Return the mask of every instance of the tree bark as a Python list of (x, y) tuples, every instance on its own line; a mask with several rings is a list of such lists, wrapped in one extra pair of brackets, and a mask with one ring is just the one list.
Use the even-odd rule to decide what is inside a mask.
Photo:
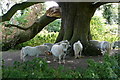
[(32, 23), (34, 24), (30, 26), (27, 30), (23, 31), (22, 31), (19, 33), (13, 36), (15, 37), (11, 40), (6, 42), (3, 42), (4, 47), (3, 45), (2, 47), (3, 52), (4, 51), (9, 49), (17, 45), (18, 44), (25, 42), (35, 37), (35, 35), (41, 31), (44, 27), (53, 21), (57, 19), (58, 18), (51, 18), (46, 16), (46, 14), (44, 15), (39, 19), (35, 21), (37, 22)]
[[(57, 39), (56, 42), (58, 42), (62, 40), (70, 40), (72, 36), (73, 32), (73, 25), (74, 21), (73, 23), (75, 16), (74, 18), (75, 14), (74, 12), (73, 12), (75, 8), (71, 8), (74, 6), (72, 5), (71, 4), (73, 3), (70, 3), (70, 6), (69, 3), (62, 3), (62, 5), (60, 5), (62, 10), (61, 17), (62, 17), (61, 30), (60, 31)], [(68, 7), (72, 9), (70, 11), (68, 8)]]
[[(78, 3), (78, 2), (76, 3), (62, 3), (60, 4), (62, 12), (62, 28), (61, 28), (62, 30), (60, 31), (59, 36), (61, 36), (63, 37), (59, 39), (65, 40), (69, 40), (72, 46), (76, 41), (80, 40), (83, 45), (84, 49), (83, 51), (84, 55), (97, 55), (96, 52), (99, 54), (97, 48), (95, 50), (95, 46), (93, 51), (91, 47), (91, 51), (89, 48), (92, 46), (88, 43), (92, 38), (91, 39), (90, 28), (90, 21), (92, 17), (93, 16), (96, 9), (96, 8), (92, 6), (92, 3), (80, 3), (82, 2)], [(72, 48), (71, 48), (69, 53), (71, 54), (69, 55), (74, 55), (73, 52)], [(56, 40), (59, 41), (61, 40)], [(64, 35), (63, 33), (64, 31)]]

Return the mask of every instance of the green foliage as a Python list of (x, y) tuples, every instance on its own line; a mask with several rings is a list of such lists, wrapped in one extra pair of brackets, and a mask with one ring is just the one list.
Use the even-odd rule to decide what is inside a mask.
[(55, 21), (51, 23), (46, 27), (44, 28), (49, 32), (59, 32), (61, 24), (61, 20), (55, 20)]
[(48, 65), (45, 60), (43, 60), (39, 58), (36, 58), (31, 61), (28, 61), (23, 63), (17, 62), (14, 63), (14, 67), (3, 67), (3, 78), (79, 78), (82, 76), (78, 73), (80, 72), (71, 71), (73, 70), (68, 70), (66, 71), (63, 66), (59, 66), (57, 69), (51, 68), (53, 67), (48, 67)]
[(47, 69), (47, 65), (45, 61), (41, 59), (37, 58), (33, 59), (32, 61), (28, 61), (24, 63), (16, 62), (14, 63), (14, 67), (9, 67), (4, 69), (4, 66), (3, 69), (3, 78), (38, 78), (38, 76), (42, 76), (40, 77), (44, 76), (40, 73), (45, 69)]
[(95, 78), (95, 79), (100, 77), (96, 74), (95, 74), (93, 70), (89, 69), (87, 69), (83, 75), (83, 78)]
[[(106, 41), (112, 42), (115, 41), (119, 40), (119, 37), (117, 35), (117, 28), (118, 30), (117, 26), (112, 25), (114, 26), (108, 26), (103, 23), (102, 22), (103, 19), (99, 18), (101, 17), (96, 17), (96, 16), (92, 18), (91, 22), (91, 26), (90, 29), (91, 27), (91, 32), (93, 40)], [(23, 43), (16, 46), (16, 49), (20, 49), (21, 47), (28, 46), (35, 46), (40, 45), (44, 43), (54, 43), (58, 35), (58, 32), (53, 31), (55, 32), (48, 32), (50, 31), (48, 28), (49, 31), (46, 30), (46, 28), (39, 33), (32, 39), (29, 41)]]
[(112, 57), (106, 56), (104, 56), (104, 61), (109, 64), (110, 68), (112, 68), (112, 69), (116, 75), (120, 77), (119, 70), (120, 72), (120, 54), (116, 54), (115, 56), (110, 56)]
[[(31, 61), (23, 62), (25, 63), (18, 62), (14, 62), (14, 66), (12, 67), (7, 67), (3, 66), (3, 78), (85, 78), (83, 79), (89, 78), (93, 80), (99, 79), (101, 80), (101, 78), (106, 80), (110, 79), (108, 80), (115, 80), (120, 77), (119, 70), (120, 72), (120, 64), (119, 66), (120, 60), (119, 61), (120, 57), (120, 54), (119, 54), (115, 56), (111, 56), (105, 55), (104, 58), (102, 62), (95, 62), (94, 60), (90, 59), (88, 61), (88, 68), (85, 70), (84, 70), (81, 68), (74, 70), (69, 69), (64, 67), (64, 65), (59, 65), (59, 67), (55, 68), (48, 66), (48, 63), (47, 65), (45, 58), (44, 60), (40, 58), (36, 58)], [(83, 70), (80, 70), (81, 69)]]
[[(43, 30), (39, 33), (32, 39), (28, 41), (23, 43), (16, 46), (15, 49), (20, 49), (21, 47), (28, 46), (35, 46), (40, 45), (44, 43), (54, 43), (58, 35), (58, 31), (60, 30), (60, 25), (61, 21), (59, 20), (57, 20), (51, 23), (46, 27), (43, 29), (45, 30)], [(20, 19), (23, 19), (19, 17), (18, 19), (22, 20)], [(24, 15), (23, 16), (24, 18)], [(22, 16), (21, 15), (21, 17), (22, 17)]]
[[(113, 80), (119, 77), (120, 76), (118, 71), (120, 71), (120, 66), (118, 64), (118, 59), (117, 61), (118, 58), (112, 56), (108, 56), (107, 53), (104, 57), (103, 62), (95, 62), (94, 60), (90, 59), (88, 61), (88, 66), (89, 66), (85, 73), (84, 74), (85, 78), (103, 78), (108, 79), (109, 77), (109, 80), (113, 79), (111, 80)], [(120, 55), (119, 56), (120, 58)]]
[(112, 42), (115, 41), (119, 40), (119, 38), (117, 34), (118, 27), (116, 25), (110, 26), (104, 24), (103, 21), (105, 19), (99, 18), (101, 17), (94, 16), (91, 21), (91, 28), (90, 26), (91, 33), (93, 40), (106, 41)]

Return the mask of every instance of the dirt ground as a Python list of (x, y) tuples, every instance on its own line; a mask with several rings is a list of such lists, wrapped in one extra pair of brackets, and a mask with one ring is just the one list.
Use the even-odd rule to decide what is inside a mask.
[[(103, 58), (103, 56), (85, 56), (78, 59), (76, 59), (73, 57), (66, 56), (66, 61), (65, 62), (67, 63), (63, 64), (58, 64), (58, 62), (54, 62), (53, 59), (53, 57), (52, 56), (48, 56), (47, 58), (47, 62), (50, 62), (48, 63), (50, 67), (51, 66), (55, 68), (56, 68), (60, 65), (61, 65), (67, 68), (73, 69), (80, 68), (85, 68), (83, 69), (87, 68), (88, 65), (87, 62), (88, 59), (93, 59), (98, 62), (101, 62)], [(2, 65), (8, 66), (12, 66), (15, 60), (16, 61), (22, 62), (22, 60), (20, 58), (20, 50), (14, 50), (16, 51), (12, 50), (12, 51), (8, 51), (2, 52), (2, 59), (4, 60), (4, 64)], [(117, 50), (113, 50), (111, 54), (116, 53), (120, 52)], [(29, 57), (26, 59), (31, 60), (35, 57)], [(45, 58), (45, 56), (43, 55), (41, 55), (38, 57)]]

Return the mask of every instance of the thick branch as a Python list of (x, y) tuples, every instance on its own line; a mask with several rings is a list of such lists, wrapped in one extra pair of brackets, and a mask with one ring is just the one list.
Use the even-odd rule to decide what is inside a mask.
[(15, 27), (23, 30), (27, 30), (31, 27), (26, 28), (16, 25), (12, 24), (5, 24), (5, 27)]
[[(46, 11), (45, 15), (40, 18), (42, 22), (44, 20), (44, 16), (51, 18), (56, 18), (56, 19), (61, 17), (61, 15), (60, 8), (56, 6), (50, 8)], [(27, 27), (27, 28), (16, 25), (12, 24), (5, 24), (5, 27), (15, 27), (23, 30), (27, 30), (31, 28), (33, 25), (29, 27)], [(38, 23), (37, 19), (36, 22), (33, 24), (38, 24)], [(41, 22), (40, 21), (40, 23), (41, 23)]]
[(35, 4), (36, 4), (41, 2), (25, 2), (17, 4), (16, 4), (12, 6), (8, 12), (2, 16), (0, 16), (0, 22), (9, 21), (14, 14), (15, 14), (17, 10), (22, 10), (26, 8)]
[(100, 7), (102, 5), (106, 4), (107, 3), (111, 3), (109, 2), (98, 2), (98, 3), (91, 5), (95, 8), (96, 8)]
[(2, 50), (7, 50), (11, 48), (12, 47), (16, 46), (16, 45), (27, 41), (35, 37), (35, 35), (41, 31), (44, 27), (53, 21), (57, 19), (58, 18), (54, 18), (46, 16), (46, 14), (44, 15), (30, 26), (29, 28), (28, 26), (28, 29), (24, 31), (20, 31), (20, 33), (19, 34), (15, 34), (14, 37), (15, 38), (10, 39), (10, 41), (3, 42), (4, 47), (3, 45), (2, 47)]

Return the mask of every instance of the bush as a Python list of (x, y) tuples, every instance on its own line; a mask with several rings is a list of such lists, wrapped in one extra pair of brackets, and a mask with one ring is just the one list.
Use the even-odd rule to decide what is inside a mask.
[(105, 19), (99, 18), (101, 17), (94, 16), (91, 21), (91, 28), (90, 26), (91, 33), (93, 40), (106, 41), (112, 42), (116, 41), (120, 39), (117, 34), (118, 28), (116, 25), (112, 25), (114, 26), (104, 24), (103, 21)]
[(16, 62), (14, 63), (14, 67), (3, 67), (3, 78), (81, 78), (81, 74), (80, 76), (79, 72), (77, 72), (70, 70), (66, 69), (68, 70), (64, 69), (64, 68), (63, 66), (59, 66), (57, 69), (51, 68), (53, 67), (48, 67), (48, 64), (45, 62), (47, 61), (39, 58), (36, 58), (31, 61), (28, 61), (24, 63)]
[[(114, 80), (120, 77), (119, 70), (120, 72), (120, 68), (119, 64), (120, 62), (118, 60), (120, 59), (120, 55), (112, 56), (105, 55), (103, 61), (104, 62), (96, 62), (93, 60), (92, 59), (88, 60), (88, 68), (85, 70), (84, 70), (80, 68), (75, 70), (71, 70), (67, 68), (64, 68), (64, 64), (63, 67), (61, 64), (58, 68), (54, 69), (53, 67), (48, 66), (48, 65), (45, 60), (38, 58), (33, 59), (32, 61), (28, 61), (23, 63), (17, 62), (15, 62), (13, 67), (4, 67), (3, 65), (3, 78), (84, 78), (84, 79), (88, 78), (94, 80), (98, 79), (102, 80), (100, 79), (109, 80)], [(80, 69), (82, 70), (79, 70)]]
[(56, 20), (45, 27), (45, 29), (49, 32), (59, 32), (60, 30), (61, 24), (61, 20), (57, 19), (59, 20)]
[(109, 80), (112, 79), (113, 79), (113, 80), (118, 78), (119, 77), (120, 77), (118, 70), (119, 72), (120, 70), (120, 66), (118, 64), (118, 58), (111, 56), (105, 55), (103, 61), (104, 62), (99, 63), (101, 62), (96, 62), (90, 59), (89, 61), (88, 59), (88, 64), (89, 66), (87, 70), (85, 72), (83, 76), (85, 78), (103, 78), (108, 79), (109, 77)]
[(45, 69), (47, 69), (47, 65), (45, 61), (41, 59), (36, 58), (31, 61), (28, 61), (24, 63), (16, 62), (15, 62), (13, 67), (9, 67), (7, 68), (3, 67), (3, 78), (38, 78), (38, 76), (42, 76), (41, 77), (43, 76), (41, 72)]

